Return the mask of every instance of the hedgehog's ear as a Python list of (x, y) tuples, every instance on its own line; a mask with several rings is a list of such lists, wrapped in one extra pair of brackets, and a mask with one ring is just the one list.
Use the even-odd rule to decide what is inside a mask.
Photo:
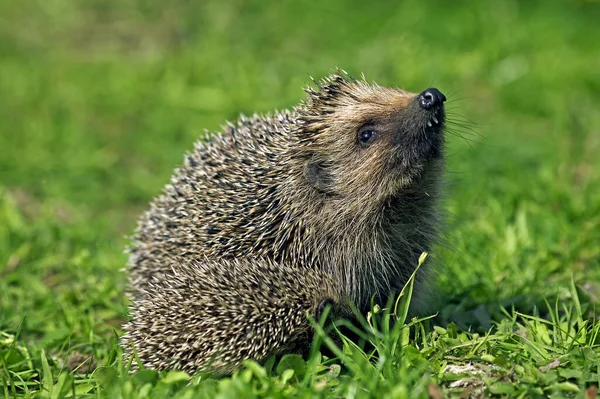
[(320, 162), (314, 158), (308, 160), (305, 165), (304, 171), (304, 175), (308, 183), (317, 190), (325, 194), (334, 194), (334, 181), (330, 172), (324, 162)]

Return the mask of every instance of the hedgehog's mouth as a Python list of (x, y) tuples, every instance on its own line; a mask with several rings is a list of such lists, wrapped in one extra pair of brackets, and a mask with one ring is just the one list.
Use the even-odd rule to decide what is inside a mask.
[(440, 108), (426, 116), (424, 130), (423, 134), (425, 143), (421, 149), (422, 151), (421, 156), (426, 159), (431, 158), (437, 158), (442, 157), (444, 136), (443, 134), (445, 125), (445, 115), (443, 107)]
[(445, 113), (443, 107), (440, 107), (432, 112), (428, 112), (429, 115), (426, 115), (425, 119), (424, 134), (427, 136), (433, 136), (442, 135), (445, 121)]
[(411, 116), (410, 121), (403, 124), (400, 129), (394, 158), (395, 168), (405, 177), (412, 176), (419, 173), (428, 161), (434, 159), (441, 158), (443, 154), (443, 135), (445, 123), (445, 115), (443, 106), (430, 110), (425, 110), (419, 109), (415, 110)]

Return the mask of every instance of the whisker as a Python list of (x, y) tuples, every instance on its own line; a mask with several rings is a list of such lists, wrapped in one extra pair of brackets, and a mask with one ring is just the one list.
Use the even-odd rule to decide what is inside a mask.
[(469, 96), (464, 96), (466, 97), (454, 98), (447, 98), (447, 99), (446, 103), (450, 103), (463, 101), (466, 100), (473, 99), (473, 97)]
[(447, 124), (448, 129), (446, 130), (450, 131), (454, 131), (455, 133), (460, 130), (462, 134), (470, 136), (476, 136), (482, 139), (486, 138), (476, 130), (471, 127), (458, 124), (454, 124), (450, 123), (451, 124)]
[(462, 118), (460, 119), (471, 124), (475, 125), (479, 125), (478, 123), (474, 121), (462, 114), (451, 112), (446, 114), (452, 117), (452, 119)]
[(464, 88), (459, 88), (452, 91), (451, 90), (447, 96), (447, 99), (450, 100), (454, 100), (453, 97), (464, 91)]
[(461, 134), (457, 132), (451, 130), (447, 130), (447, 133), (453, 136), (457, 137), (461, 139), (471, 147), (471, 149), (474, 149), (473, 144), (481, 144), (481, 143), (475, 140), (468, 138)]

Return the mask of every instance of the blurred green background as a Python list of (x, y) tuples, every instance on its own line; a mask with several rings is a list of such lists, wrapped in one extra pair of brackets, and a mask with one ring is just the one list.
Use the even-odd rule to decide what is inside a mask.
[(35, 1), (0, 0), (0, 330), (19, 335), (19, 342), (58, 355), (75, 349), (102, 358), (125, 316), (126, 302), (123, 295), (126, 235), (133, 232), (136, 218), (159, 192), (194, 141), (241, 114), (263, 113), (292, 106), (304, 97), (301, 87), (339, 67), (375, 82), (417, 92), (433, 85), (449, 96), (448, 110), (455, 135), (448, 135), (448, 208), (452, 213), (446, 233), (450, 245), (435, 252), (445, 266), (439, 271), (440, 293), (456, 299), (440, 312), (467, 322), (460, 312), (485, 304), (477, 319), (484, 327), (501, 313), (498, 304), (536, 303), (548, 295), (568, 299), (567, 285), (572, 276), (595, 299), (600, 289), (600, 3), (595, 1), (341, 1), (241, 1), (57, 0)]

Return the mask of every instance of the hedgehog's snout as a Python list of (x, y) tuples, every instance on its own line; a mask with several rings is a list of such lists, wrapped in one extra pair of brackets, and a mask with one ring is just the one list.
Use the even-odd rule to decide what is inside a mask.
[(399, 134), (396, 135), (399, 161), (402, 169), (409, 169), (415, 165), (420, 165), (424, 159), (439, 158), (443, 152), (443, 133), (445, 122), (445, 115), (444, 104), (446, 97), (437, 88), (429, 88), (414, 96), (412, 104), (398, 113)]
[(445, 95), (435, 88), (430, 88), (425, 90), (417, 96), (417, 102), (419, 107), (427, 116), (426, 124), (428, 131), (433, 129), (436, 132), (444, 120), (444, 109), (443, 104), (446, 100)]
[(446, 101), (446, 97), (439, 90), (435, 88), (429, 88), (419, 94), (418, 98), (418, 102), (421, 107), (427, 110), (429, 110), (435, 107), (441, 107), (444, 101)]

